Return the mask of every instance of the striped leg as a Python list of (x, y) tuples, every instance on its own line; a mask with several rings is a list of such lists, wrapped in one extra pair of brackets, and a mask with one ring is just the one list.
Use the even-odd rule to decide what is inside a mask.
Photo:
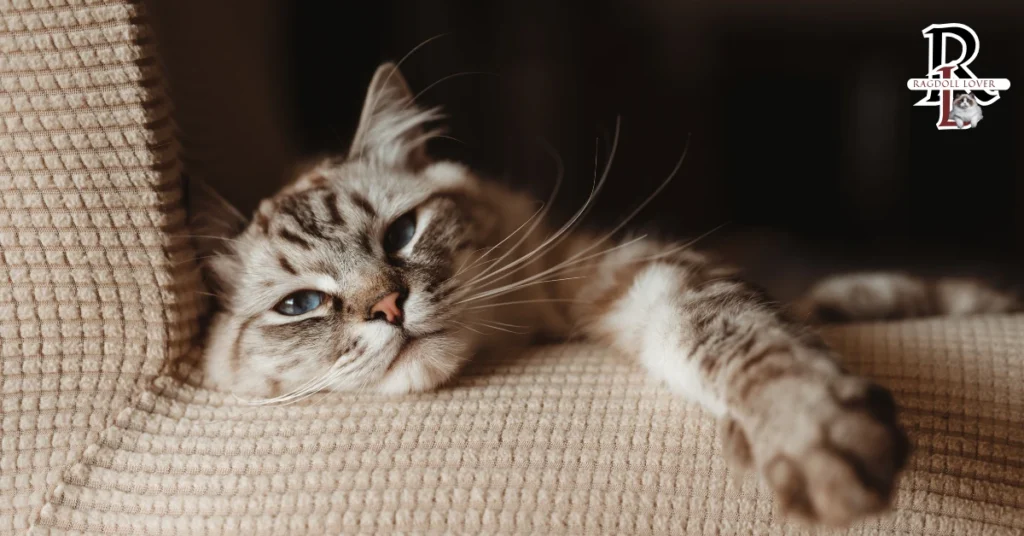
[(834, 355), (816, 335), (786, 319), (762, 293), (737, 279), (731, 270), (711, 264), (701, 255), (688, 251), (665, 255), (666, 247), (645, 241), (611, 253), (589, 272), (586, 282), (567, 289), (580, 299), (573, 316), (588, 336), (607, 342), (638, 359), (653, 374), (723, 418), (727, 452), (734, 461), (755, 466), (775, 492), (784, 511), (835, 526), (887, 507), (897, 472), (904, 464), (909, 444), (896, 422), (893, 398), (885, 389), (844, 372), (836, 363)]

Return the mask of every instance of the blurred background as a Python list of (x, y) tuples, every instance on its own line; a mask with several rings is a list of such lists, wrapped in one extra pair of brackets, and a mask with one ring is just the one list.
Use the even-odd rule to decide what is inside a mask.
[[(436, 155), (464, 160), (483, 174), (547, 196), (557, 170), (549, 145), (566, 165), (566, 183), (556, 205), (564, 216), (580, 205), (589, 191), (595, 167), (606, 163), (616, 118), (621, 117), (619, 141), (608, 184), (590, 223), (607, 226), (627, 214), (664, 180), (690, 141), (683, 168), (670, 185), (636, 220), (636, 226), (670, 236), (695, 236), (717, 228), (701, 243), (744, 265), (752, 276), (784, 296), (828, 271), (864, 268), (899, 268), (927, 274), (974, 274), (1013, 284), (1024, 267), (1024, 3), (1011, 0), (978, 0), (942, 6), (927, 0), (894, 3), (877, 0), (730, 0), (714, 3), (638, 0), (480, 2), (468, 0), (329, 2), (154, 0), (150, 4), (192, 171), (247, 213), (285, 182), (295, 161), (345, 148), (354, 129), (368, 81), (378, 63), (407, 56), (401, 67), (422, 104), (444, 106), (452, 139), (437, 139), (431, 148)], [(928, 50), (922, 29), (944, 21), (966, 23), (980, 36), (980, 53), (971, 67), (977, 76), (1009, 78), (1015, 85), (985, 111), (985, 120), (977, 131), (937, 131), (937, 107), (913, 107), (924, 94), (906, 90), (906, 79), (927, 76)]]

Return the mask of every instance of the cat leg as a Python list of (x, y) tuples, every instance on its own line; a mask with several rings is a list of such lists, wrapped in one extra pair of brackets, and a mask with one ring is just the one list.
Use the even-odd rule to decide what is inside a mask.
[(818, 323), (882, 320), (944, 315), (951, 316), (1012, 312), (1020, 309), (1020, 302), (1012, 293), (999, 290), (979, 280), (964, 278), (945, 278), (933, 280), (897, 273), (877, 272), (844, 274), (830, 277), (815, 284), (797, 306), (801, 318)]
[(580, 280), (566, 285), (579, 301), (572, 313), (585, 334), (636, 358), (654, 375), (724, 419), (725, 451), (734, 461), (751, 463), (773, 490), (784, 512), (833, 525), (844, 525), (864, 515), (887, 508), (895, 479), (908, 454), (908, 441), (896, 422), (894, 401), (886, 389), (843, 371), (836, 363), (834, 354), (817, 335), (790, 321), (762, 293), (736, 278), (731, 270), (713, 265), (700, 255), (686, 250), (666, 256), (664, 247), (644, 241), (606, 255)]
[(978, 116), (972, 119), (971, 124), (971, 128), (977, 128), (982, 118), (982, 116)]
[(964, 121), (961, 118), (957, 117), (958, 118), (954, 118), (954, 120), (958, 128), (959, 129), (963, 129), (964, 125)]

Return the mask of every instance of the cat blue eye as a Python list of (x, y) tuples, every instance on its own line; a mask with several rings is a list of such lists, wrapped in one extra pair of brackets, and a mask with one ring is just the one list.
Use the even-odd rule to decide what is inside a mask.
[(325, 300), (325, 296), (322, 292), (311, 290), (301, 290), (288, 295), (274, 307), (275, 311), (283, 315), (290, 316), (298, 316), (309, 312), (320, 306)]
[(409, 244), (415, 234), (416, 228), (416, 220), (414, 212), (410, 212), (402, 216), (391, 224), (386, 233), (384, 240), (384, 248), (387, 253), (394, 253)]

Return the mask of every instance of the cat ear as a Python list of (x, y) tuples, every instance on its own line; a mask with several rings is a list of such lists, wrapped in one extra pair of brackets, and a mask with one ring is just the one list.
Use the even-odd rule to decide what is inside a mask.
[(238, 274), (237, 260), (232, 245), (232, 239), (242, 233), (249, 224), (248, 219), (208, 184), (194, 177), (190, 177), (186, 180), (188, 221), (189, 232), (199, 260), (204, 280), (211, 289), (216, 292), (229, 289), (233, 274)]
[(424, 125), (441, 117), (437, 108), (424, 110), (414, 104), (414, 96), (396, 65), (387, 62), (377, 69), (369, 86), (358, 126), (349, 154), (351, 159), (365, 159), (378, 164), (399, 168), (420, 169), (429, 164), (425, 146), (427, 140), (439, 133), (439, 130), (426, 130)]

